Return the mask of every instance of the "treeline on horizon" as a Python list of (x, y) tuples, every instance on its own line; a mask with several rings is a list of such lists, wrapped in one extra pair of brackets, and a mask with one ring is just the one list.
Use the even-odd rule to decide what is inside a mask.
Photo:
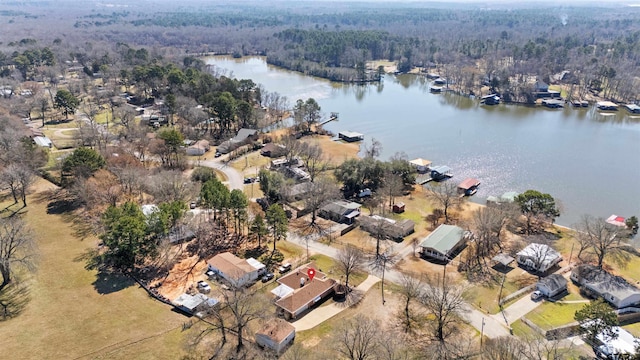
[[(407, 72), (415, 67), (435, 68), (463, 93), (475, 93), (485, 84), (511, 101), (532, 102), (531, 77), (550, 83), (551, 75), (569, 71), (562, 83), (576, 85), (581, 98), (590, 92), (598, 96), (619, 101), (636, 101), (639, 87), (637, 78), (640, 74), (640, 10), (630, 7), (525, 5), (484, 9), (476, 5), (361, 3), (344, 4), (322, 3), (274, 3), (268, 5), (248, 3), (182, 5), (178, 8), (163, 3), (153, 12), (141, 12), (141, 7), (128, 7), (125, 11), (101, 12), (94, 9), (88, 14), (78, 10), (68, 15), (71, 19), (59, 30), (74, 33), (68, 38), (94, 34), (91, 38), (125, 42), (143, 46), (178, 47), (189, 53), (215, 52), (235, 55), (266, 55), (269, 63), (305, 73), (338, 81), (375, 81), (377, 69), (364, 69), (364, 63), (373, 60), (397, 61), (399, 72)], [(26, 23), (33, 14), (27, 14), (19, 23)], [(0, 14), (15, 14), (14, 9)]]

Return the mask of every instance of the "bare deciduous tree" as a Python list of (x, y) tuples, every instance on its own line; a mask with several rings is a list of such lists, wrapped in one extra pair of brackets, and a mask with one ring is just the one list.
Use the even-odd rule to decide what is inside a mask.
[(449, 335), (455, 332), (456, 325), (463, 322), (461, 316), (465, 308), (465, 287), (445, 276), (438, 276), (436, 277), (428, 278), (419, 302), (434, 316), (427, 321), (427, 326), (430, 328), (433, 339), (443, 344)]
[(348, 245), (343, 248), (339, 250), (336, 259), (337, 265), (340, 271), (345, 277), (345, 287), (348, 293), (349, 289), (348, 284), (350, 275), (354, 272), (360, 270), (364, 265), (366, 260), (363, 252), (358, 248), (352, 245)]
[(626, 244), (622, 242), (621, 232), (622, 228), (608, 223), (602, 218), (598, 218), (588, 215), (583, 215), (580, 221), (576, 226), (577, 231), (576, 236), (580, 246), (578, 254), (578, 258), (580, 258), (584, 250), (588, 250), (596, 256), (598, 267), (602, 267), (605, 257), (611, 257), (616, 261), (620, 263), (626, 263), (630, 258), (630, 252), (631, 248)]
[(247, 326), (252, 322), (263, 317), (268, 313), (267, 308), (269, 302), (259, 293), (252, 292), (244, 288), (232, 287), (232, 289), (226, 291), (222, 291), (221, 297), (223, 305), (221, 311), (228, 310), (232, 315), (229, 324), (230, 328), (236, 332), (237, 340), (236, 351), (239, 352), (243, 347), (243, 337), (245, 334)]
[(21, 267), (30, 270), (34, 270), (35, 264), (36, 246), (31, 231), (24, 222), (23, 220), (17, 217), (0, 218), (0, 270), (3, 280), (0, 286), (0, 291), (12, 282), (12, 277), (15, 267)]
[(18, 203), (18, 197), (22, 200), (23, 206), (27, 207), (26, 196), (29, 186), (35, 181), (35, 175), (32, 169), (21, 163), (12, 163), (5, 168), (0, 175), (0, 181), (9, 187), (15, 203)]
[(401, 318), (401, 322), (405, 333), (411, 333), (415, 326), (419, 325), (417, 310), (412, 306), (412, 302), (418, 300), (422, 294), (424, 284), (421, 279), (413, 274), (402, 274), (400, 294), (403, 301), (403, 306), (400, 314)]
[(431, 186), (427, 190), (427, 197), (438, 206), (442, 208), (445, 219), (445, 223), (449, 223), (450, 219), (450, 215), (449, 210), (460, 207), (464, 203), (464, 198), (460, 197), (458, 193), (456, 184), (447, 180), (446, 182)]
[(346, 321), (336, 335), (336, 339), (337, 351), (343, 356), (351, 360), (363, 360), (375, 358), (380, 347), (379, 343), (380, 333), (380, 323), (362, 315), (358, 315), (353, 318)]
[(193, 184), (189, 180), (182, 176), (182, 173), (178, 171), (166, 170), (168, 171), (161, 171), (152, 176), (147, 186), (147, 191), (159, 202), (184, 201), (188, 200), (193, 194)]

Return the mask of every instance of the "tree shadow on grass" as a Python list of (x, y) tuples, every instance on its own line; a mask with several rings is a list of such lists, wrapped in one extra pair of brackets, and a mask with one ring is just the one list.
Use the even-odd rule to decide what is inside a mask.
[(103, 271), (99, 271), (96, 275), (96, 279), (93, 283), (94, 288), (96, 289), (98, 293), (104, 295), (117, 292), (121, 290), (125, 289), (135, 284), (135, 281), (131, 278), (125, 275)]
[(25, 309), (30, 300), (30, 292), (26, 285), (24, 284), (14, 282), (6, 286), (0, 293), (0, 321), (8, 320), (17, 316)]

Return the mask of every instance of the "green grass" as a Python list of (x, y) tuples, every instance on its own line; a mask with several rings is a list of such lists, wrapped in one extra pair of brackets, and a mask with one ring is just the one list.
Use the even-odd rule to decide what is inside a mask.
[(108, 120), (110, 122), (111, 122), (112, 116), (111, 117), (111, 113), (109, 110), (105, 110), (95, 115), (95, 119), (96, 123), (101, 124), (106, 124)]
[(513, 334), (518, 337), (524, 338), (529, 337), (533, 337), (537, 335), (537, 334), (532, 328), (525, 324), (520, 320), (517, 320), (517, 321), (511, 324), (511, 326), (513, 330)]
[(574, 322), (574, 316), (576, 311), (581, 309), (585, 304), (581, 303), (571, 304), (557, 303), (545, 302), (527, 315), (527, 318), (541, 328), (547, 330)]
[[(473, 304), (478, 308), (489, 313), (494, 314), (498, 313), (500, 310), (498, 302), (498, 297), (504, 298), (509, 295), (535, 281), (535, 277), (528, 274), (524, 274), (521, 269), (516, 268), (508, 273), (501, 294), (500, 291), (500, 284), (502, 281), (502, 275), (498, 276), (491, 286), (486, 284), (474, 286), (470, 289), (469, 293)], [(508, 307), (508, 303), (503, 305)]]
[(185, 334), (180, 331), (182, 323), (188, 321), (185, 317), (171, 311), (170, 307), (153, 300), (134, 283), (122, 277), (104, 276), (85, 269), (84, 253), (95, 246), (97, 240), (90, 236), (82, 240), (74, 235), (76, 231), (70, 222), (70, 214), (52, 215), (47, 213), (48, 194), (36, 194), (29, 197), (24, 217), (33, 230), (39, 250), (39, 271), (27, 282), (29, 291), (27, 307), (16, 318), (3, 322), (0, 328), (0, 346), (4, 354), (10, 354), (13, 359), (47, 358), (158, 358), (173, 359), (181, 357), (185, 353), (180, 345)]
[(636, 337), (640, 337), (640, 322), (636, 323), (623, 326), (622, 327)]
[[(314, 254), (309, 259), (315, 262), (319, 270), (325, 272), (328, 276), (337, 280), (340, 280), (341, 278), (340, 274), (337, 268), (335, 260), (327, 256), (319, 254)], [(349, 281), (349, 287), (356, 287), (365, 280), (368, 276), (367, 272), (361, 271), (357, 271), (350, 274)]]
[[(290, 242), (285, 241), (281, 241), (277, 243), (277, 249), (284, 255), (285, 259), (290, 259), (300, 257), (304, 252), (303, 248)], [(273, 245), (271, 241), (271, 246)]]

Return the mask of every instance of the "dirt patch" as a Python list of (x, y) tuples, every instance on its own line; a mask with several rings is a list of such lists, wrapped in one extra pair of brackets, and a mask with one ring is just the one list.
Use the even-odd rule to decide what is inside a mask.
[(151, 284), (152, 287), (160, 285), (157, 289), (159, 293), (167, 298), (172, 300), (184, 293), (188, 292), (189, 288), (195, 285), (197, 281), (206, 279), (204, 273), (207, 267), (206, 261), (198, 261), (198, 256), (192, 256), (183, 259), (176, 264), (170, 271), (166, 278), (158, 279)]

